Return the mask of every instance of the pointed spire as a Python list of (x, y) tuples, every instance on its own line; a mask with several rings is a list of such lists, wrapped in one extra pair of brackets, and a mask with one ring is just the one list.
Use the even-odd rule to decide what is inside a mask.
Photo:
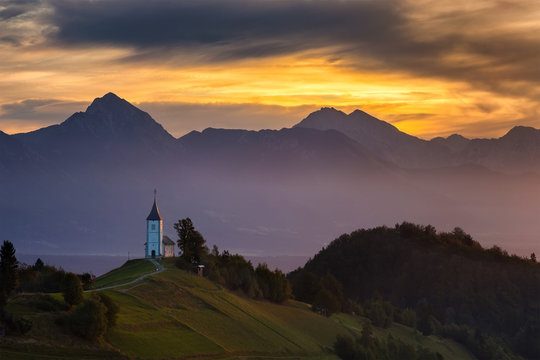
[(154, 202), (151, 211), (146, 220), (162, 220), (162, 218), (160, 215), (157, 205), (157, 198), (156, 200), (157, 195), (157, 191), (158, 190), (154, 189)]

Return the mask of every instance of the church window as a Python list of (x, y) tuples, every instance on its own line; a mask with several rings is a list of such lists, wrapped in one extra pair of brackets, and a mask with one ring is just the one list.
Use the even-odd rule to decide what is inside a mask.
[(151, 227), (152, 230), (155, 230), (156, 229), (156, 225), (154, 224), (152, 224)]

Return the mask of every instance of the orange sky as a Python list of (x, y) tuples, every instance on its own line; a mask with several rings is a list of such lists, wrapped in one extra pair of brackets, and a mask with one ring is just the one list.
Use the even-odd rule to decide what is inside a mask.
[(499, 137), (516, 124), (540, 127), (539, 104), (540, 57), (540, 41), (535, 36), (540, 25), (540, 6), (532, 1), (379, 1), (307, 2), (261, 1), (259, 6), (248, 6), (245, 1), (218, 2), (207, 0), (183, 6), (189, 2), (156, 1), (150, 5), (138, 0), (131, 0), (131, 8), (125, 11), (126, 1), (49, 1), (21, 4), (10, 0), (0, 7), (0, 130), (9, 133), (22, 132), (61, 122), (75, 111), (83, 111), (93, 99), (111, 91), (146, 110), (176, 137), (193, 129), (200, 130), (210, 126), (253, 129), (290, 127), (319, 107), (332, 106), (347, 112), (359, 108), (411, 134), (426, 138), (458, 132), (469, 137)]

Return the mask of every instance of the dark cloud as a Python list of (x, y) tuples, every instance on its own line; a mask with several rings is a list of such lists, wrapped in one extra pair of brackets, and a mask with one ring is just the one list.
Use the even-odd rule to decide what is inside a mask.
[(310, 39), (315, 44), (327, 41), (337, 35), (348, 37), (361, 35), (368, 32), (375, 37), (386, 27), (399, 21), (399, 18), (387, 1), (368, 2), (354, 1), (337, 2), (326, 0), (313, 2), (301, 1), (219, 1), (209, 0), (187, 1), (158, 1), (131, 0), (123, 1), (51, 1), (55, 11), (54, 22), (59, 27), (58, 40), (70, 43), (88, 42), (93, 43), (107, 43), (140, 46), (196, 44), (225, 44), (244, 41), (249, 44), (270, 39), (284, 43)]
[(40, 0), (2, 0), (0, 3), (0, 7), (3, 7), (0, 11), (0, 20), (8, 20), (18, 16), (22, 15), (35, 8), (40, 4)]
[(59, 102), (57, 100), (47, 99), (28, 99), (22, 101), (11, 103), (4, 104), (0, 105), (0, 109), (3, 117), (6, 117), (20, 119), (27, 119), (39, 115), (39, 109), (45, 106)]
[[(332, 49), (327, 52), (329, 62), (339, 59), (353, 68), (370, 69), (376, 71), (402, 71), (422, 76), (464, 81), (472, 85), (493, 91), (521, 96), (529, 83), (540, 80), (540, 38), (532, 36), (524, 30), (511, 31), (500, 25), (516, 23), (530, 12), (535, 3), (526, 0), (482, 2), (478, 9), (464, 11), (456, 5), (453, 11), (436, 11), (439, 1), (428, 2), (421, 8), (416, 8), (405, 0), (385, 1), (338, 1), (332, 0), (304, 1), (262, 0), (258, 1), (234, 0), (148, 1), (144, 0), (88, 1), (49, 0), (54, 12), (50, 20), (57, 29), (51, 41), (68, 46), (104, 45), (132, 47), (136, 52), (125, 61), (160, 61), (173, 62), (186, 54), (202, 57), (204, 61), (229, 61), (239, 59), (267, 57), (314, 49)], [(422, 17), (416, 16), (423, 11)]]
[(211, 47), (217, 59), (229, 59), (267, 56), (295, 52), (304, 49), (362, 41), (368, 38), (372, 41), (378, 39), (382, 40), (388, 31), (400, 25), (402, 19), (398, 12), (398, 8), (387, 1), (299, 1), (266, 0), (258, 1), (220, 1), (210, 0), (188, 1), (145, 1), (141, 0), (119, 1), (53, 1), (54, 14), (52, 21), (58, 28), (55, 40), (65, 44), (104, 44), (130, 46), (140, 49), (163, 47), (177, 48), (199, 46)]
[(38, 126), (59, 123), (67, 118), (68, 116), (77, 111), (81, 111), (84, 107), (88, 105), (86, 102), (78, 102), (66, 101), (55, 99), (28, 99), (22, 101), (4, 104), (0, 105), (0, 121), (16, 121), (20, 123), (34, 123)]

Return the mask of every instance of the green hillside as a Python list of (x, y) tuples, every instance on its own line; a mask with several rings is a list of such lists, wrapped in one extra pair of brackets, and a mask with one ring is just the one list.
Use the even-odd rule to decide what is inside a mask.
[[(242, 358), (337, 358), (329, 352), (338, 334), (358, 335), (362, 325), (362, 318), (341, 314), (327, 318), (312, 312), (306, 304), (290, 300), (284, 305), (250, 299), (222, 288), (208, 280), (175, 268), (172, 260), (164, 260), (161, 264), (165, 268), (164, 272), (154, 273), (140, 281), (104, 291), (119, 305), (120, 309), (117, 326), (107, 335), (103, 344), (93, 345), (64, 333), (49, 319), (41, 319), (41, 330), (38, 334), (34, 329), (27, 335), (33, 345), (24, 347), (3, 344), (1, 350), (7, 357), (1, 358), (26, 359), (48, 350), (49, 358), (70, 359), (79, 357), (89, 359), (122, 357), (146, 359), (204, 358), (209, 359)], [(412, 329), (394, 325), (390, 330), (377, 330), (377, 335), (385, 336), (386, 331), (406, 342), (413, 341), (440, 353), (447, 359), (474, 359), (464, 348), (452, 342), (431, 337), (422, 337)], [(129, 261), (123, 266), (99, 278), (96, 283), (103, 287), (129, 282), (148, 272), (155, 272), (155, 266), (147, 260)], [(60, 333), (63, 339), (57, 342), (53, 339), (55, 331)], [(50, 326), (47, 336), (42, 333), (45, 326)], [(44, 342), (48, 347), (39, 348)]]
[(113, 270), (97, 278), (94, 284), (94, 288), (96, 289), (124, 283), (134, 280), (143, 275), (153, 272), (155, 268), (154, 264), (144, 259), (137, 259), (128, 261), (121, 267)]

